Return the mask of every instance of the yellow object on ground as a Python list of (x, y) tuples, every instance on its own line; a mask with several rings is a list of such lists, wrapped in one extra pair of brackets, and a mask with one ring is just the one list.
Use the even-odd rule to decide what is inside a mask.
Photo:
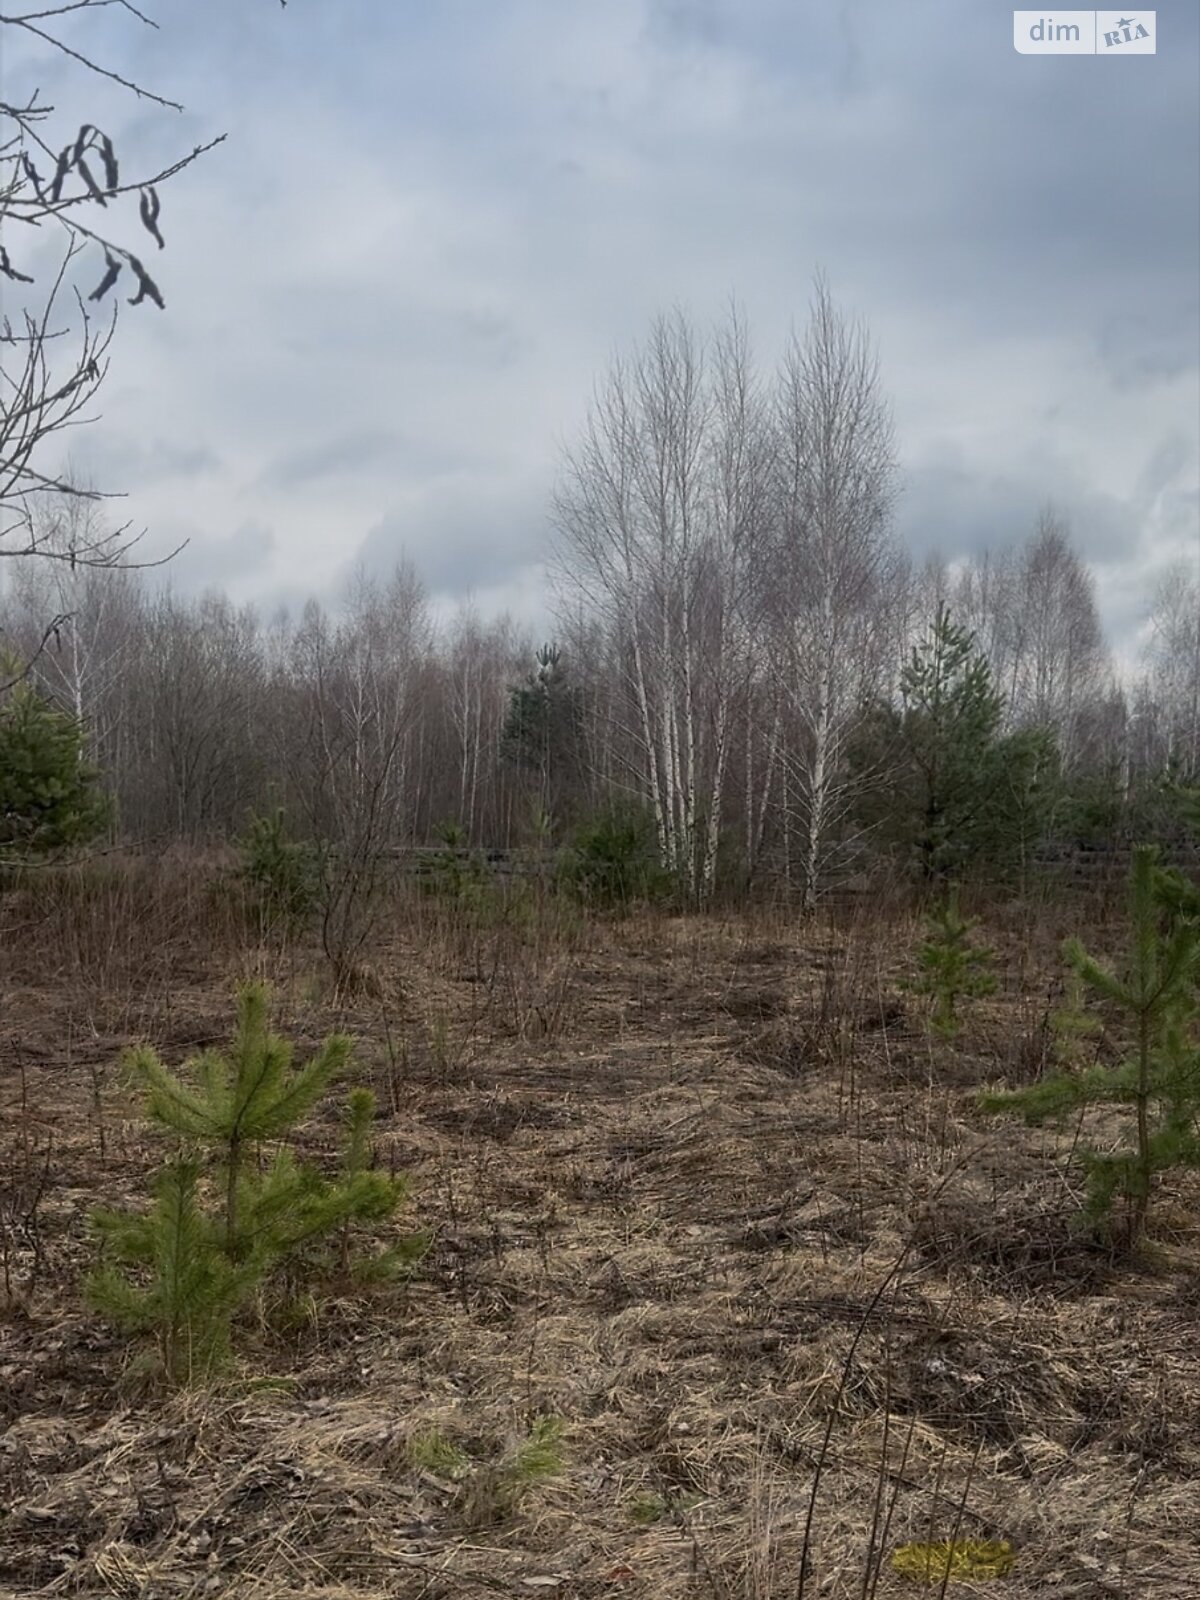
[(897, 1573), (926, 1582), (943, 1582), (948, 1575), (951, 1579), (986, 1579), (1008, 1576), (1016, 1559), (1008, 1541), (966, 1540), (912, 1543), (901, 1546), (893, 1553), (892, 1566)]

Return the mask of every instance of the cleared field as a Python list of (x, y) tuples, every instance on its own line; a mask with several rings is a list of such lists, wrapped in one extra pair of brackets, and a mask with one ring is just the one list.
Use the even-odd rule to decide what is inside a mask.
[[(1046, 1063), (1059, 971), (1050, 916), (1010, 912), (981, 929), (998, 952), (1001, 983), (951, 1044), (930, 1037), (923, 1001), (903, 989), (919, 928), (903, 914), (804, 925), (778, 918), (505, 919), (475, 928), (427, 903), (396, 919), (355, 996), (335, 1002), (314, 952), (238, 939), (236, 917), (197, 874), (111, 891), (108, 908), (37, 901), (23, 935), (12, 911), (4, 967), (0, 1161), (9, 1300), (0, 1331), (0, 1593), (140, 1596), (452, 1597), (495, 1594), (682, 1597), (887, 1596), (938, 1591), (892, 1569), (893, 1552), (910, 1541), (1010, 1541), (1015, 1559), (1004, 1577), (955, 1578), (949, 1592), (1079, 1600), (1196, 1594), (1200, 1516), (1200, 1194), (1193, 1178), (1158, 1191), (1148, 1248), (1137, 1262), (1114, 1259), (1077, 1232), (1076, 1129), (1034, 1131), (975, 1110), (983, 1084), (1029, 1082)], [(230, 1034), (234, 983), (253, 972), (273, 979), (279, 1030), (312, 1045), (336, 1025), (357, 1035), (356, 1076), (378, 1094), (377, 1155), (415, 1179), (402, 1225), (431, 1232), (427, 1259), (403, 1287), (314, 1300), (304, 1316), (245, 1329), (239, 1367), (216, 1390), (166, 1395), (140, 1375), (134, 1349), (80, 1307), (90, 1205), (135, 1201), (165, 1150), (120, 1089), (114, 1065), (125, 1044), (148, 1037), (172, 1065)], [(546, 1417), (562, 1419), (562, 1463), (516, 1497), (504, 1492), (503, 1464)], [(304, 1140), (318, 1158), (333, 1150), (337, 1128), (317, 1120)]]

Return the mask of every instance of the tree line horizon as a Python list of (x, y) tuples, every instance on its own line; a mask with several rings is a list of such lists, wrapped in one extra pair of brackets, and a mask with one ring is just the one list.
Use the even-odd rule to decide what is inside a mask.
[(1166, 791), (1200, 783), (1200, 569), (1174, 568), (1152, 597), (1141, 671), (1123, 680), (1098, 618), (1094, 574), (1051, 507), (1009, 548), (916, 565), (892, 527), (900, 462), (872, 339), (818, 277), (808, 318), (768, 373), (754, 363), (745, 321), (735, 309), (707, 338), (679, 311), (665, 316), (597, 382), (583, 429), (565, 451), (553, 500), (552, 573), (558, 624), (543, 647), (505, 615), (484, 621), (466, 601), (454, 619), (435, 627), (417, 570), (405, 559), (383, 580), (357, 570), (340, 602), (267, 617), (212, 590), (188, 600), (154, 587), (126, 561), (72, 563), (72, 550), (105, 548), (102, 501), (62, 488), (38, 504), (35, 557), (7, 565), (0, 632), (13, 657), (30, 661), (29, 684), (82, 729), (82, 749), (112, 800), (111, 839), (205, 843), (240, 837), (250, 818), (282, 805), (296, 835), (334, 841), (363, 826), (390, 845), (427, 842), (449, 826), (471, 847), (565, 842), (586, 820), (617, 812), (633, 823), (684, 901), (703, 905), (725, 884), (783, 875), (811, 910), (829, 884), (865, 857), (885, 857), (924, 876), (1017, 870), (1046, 837), (1129, 832)]

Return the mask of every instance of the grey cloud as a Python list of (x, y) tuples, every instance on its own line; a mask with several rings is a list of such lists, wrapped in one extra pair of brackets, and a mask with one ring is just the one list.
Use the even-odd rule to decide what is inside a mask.
[(160, 584), (184, 595), (198, 595), (209, 589), (218, 589), (266, 572), (276, 548), (275, 533), (270, 527), (252, 521), (243, 523), (228, 537), (215, 537), (192, 525), (163, 523), (155, 527), (156, 541), (168, 549), (187, 541), (179, 553), (153, 574)]
[[(897, 516), (913, 547), (958, 553), (1022, 537), (1047, 498), (1069, 514), (1080, 548), (1109, 571), (1113, 626), (1127, 626), (1118, 600), (1159, 548), (1195, 537), (1194, 414), (1169, 415), (1199, 361), (1196, 292), (1200, 271), (1195, 0), (1159, 5), (1160, 54), (1123, 63), (1017, 57), (1006, 10), (925, 0), (845, 0), (820, 9), (785, 0), (639, 0), (583, 7), (542, 0), (492, 7), (414, 8), (341, 0), (336, 8), (246, 7), (243, 0), (209, 0), (160, 33), (135, 29), (144, 77), (169, 84), (205, 114), (187, 125), (167, 119), (168, 143), (229, 125), (232, 140), (165, 192), (169, 315), (118, 353), (114, 370), (135, 396), (97, 430), (97, 478), (121, 487), (204, 480), (205, 504), (279, 530), (278, 566), (332, 559), (330, 528), (384, 565), (404, 546), (438, 593), (500, 593), (537, 558), (556, 451), (612, 347), (639, 336), (653, 311), (682, 300), (704, 320), (736, 291), (769, 360), (791, 314), (803, 315), (813, 266), (827, 265), (835, 292), (878, 328), (930, 327), (935, 348), (884, 358), (884, 381), (906, 418), (909, 485)], [(205, 568), (269, 591), (276, 564), (219, 540)], [(134, 430), (167, 391), (175, 446), (141, 448)], [(281, 134), (303, 109), (312, 163), (289, 164)], [(1098, 490), (1128, 460), (1136, 476), (1123, 498)], [(946, 443), (959, 435), (987, 441), (970, 460)], [(1007, 367), (998, 384), (985, 357), (999, 349)]]
[(497, 460), (474, 441), (454, 441), (437, 437), (415, 438), (401, 432), (369, 429), (347, 434), (303, 448), (292, 449), (275, 458), (260, 477), (263, 484), (283, 492), (299, 484), (321, 484), (341, 478), (391, 484), (399, 480), (410, 485), (428, 485), (496, 471)]
[(295, 623), (301, 618), (308, 603), (315, 600), (328, 608), (333, 598), (325, 586), (309, 585), (293, 580), (281, 580), (266, 578), (255, 586), (254, 603), (261, 618), (269, 624), (282, 614)]
[(204, 446), (172, 444), (156, 441), (150, 452), (150, 474), (165, 477), (193, 478), (219, 469), (221, 462), (219, 456), (212, 450)]
[(71, 465), (105, 492), (119, 493), (127, 490), (179, 480), (189, 481), (220, 472), (224, 464), (220, 455), (208, 445), (159, 438), (141, 439), (102, 426), (81, 433), (72, 443)]
[(533, 348), (532, 340), (523, 334), (512, 319), (494, 311), (478, 310), (466, 310), (453, 315), (449, 322), (461, 335), (461, 347), (491, 365), (503, 367), (511, 366), (520, 356)]
[(1200, 334), (1200, 308), (1195, 304), (1179, 305), (1115, 313), (1102, 324), (1098, 342), (1099, 354), (1116, 385), (1121, 388), (1141, 388), (1159, 381), (1174, 379), (1192, 370)]
[(863, 79), (864, 58), (862, 35), (857, 13), (858, 9), (850, 0), (843, 0), (838, 9), (838, 21), (842, 47), (842, 59), (840, 67), (840, 80), (844, 93), (851, 94), (860, 89)]
[(1149, 587), (1120, 581), (1108, 587), (1102, 581), (1099, 591), (1110, 639), (1121, 647), (1123, 654), (1128, 658), (1136, 658), (1138, 634), (1149, 616), (1150, 601)]
[[(878, 304), (907, 297), (995, 332), (1075, 331), (1096, 338), (1102, 325), (1125, 308), (1166, 303), (1185, 312), (1196, 297), (1198, 167), (1193, 19), (1176, 51), (1155, 57), (1153, 85), (1134, 68), (1114, 106), (1112, 76), (1093, 62), (1018, 57), (1012, 49), (1007, 15), (970, 7), (948, 28), (945, 4), (860, 6), (854, 36), (865, 39), (862, 94), (839, 104), (830, 71), (839, 50), (831, 17), (773, 17), (771, 41), (762, 40), (761, 100), (695, 157), (695, 188), (726, 193), (756, 238), (795, 239), (802, 259), (815, 251), (836, 265), (844, 261)], [(1195, 328), (1176, 319), (1177, 342), (1195, 360)]]
[(330, 332), (322, 320), (322, 308), (332, 294), (339, 302), (337, 341), (346, 353), (384, 355), (394, 365), (387, 381), (398, 386), (408, 381), (413, 364), (434, 363), (444, 366), (503, 368), (534, 348), (534, 338), (496, 305), (446, 307), (428, 304), (398, 305), (393, 292), (386, 284), (355, 284), (348, 277), (346, 283), (324, 282), (288, 287), (266, 311), (282, 347), (302, 361), (311, 375), (315, 363), (328, 361)]
[(316, 480), (386, 465), (389, 457), (396, 458), (403, 448), (399, 436), (388, 431), (366, 429), (359, 432), (344, 434), (307, 447), (290, 451), (272, 463), (263, 474), (263, 483), (285, 489), (292, 485), (311, 483)]
[(1200, 439), (1189, 439), (1180, 431), (1172, 431), (1152, 450), (1137, 480), (1136, 491), (1140, 501), (1147, 503), (1174, 485), (1181, 474), (1196, 466), (1200, 450)]
[(716, 0), (648, 0), (646, 27), (647, 35), (650, 39), (661, 43), (698, 42), (708, 45), (716, 43), (722, 35), (722, 20)]
[(1159, 501), (1160, 525), (1161, 534), (1174, 546), (1174, 556), (1183, 553), (1200, 553), (1200, 489), (1172, 489), (1165, 492)]
[(1051, 472), (1044, 461), (1023, 472), (993, 472), (948, 452), (909, 469), (897, 511), (897, 533), (917, 558), (938, 552), (949, 559), (980, 554), (984, 549), (1001, 550), (1025, 539), (1033, 530), (1039, 511), (1049, 503), (1068, 522), (1074, 542), (1094, 561), (1136, 560), (1142, 538), (1141, 516), (1135, 506), (1089, 487), (1062, 462)]
[(388, 513), (370, 529), (355, 558), (378, 576), (390, 571), (401, 558), (410, 558), (430, 593), (459, 597), (501, 585), (523, 567), (537, 561), (545, 546), (547, 528), (545, 504), (539, 488), (461, 484), (444, 488), (426, 506)]

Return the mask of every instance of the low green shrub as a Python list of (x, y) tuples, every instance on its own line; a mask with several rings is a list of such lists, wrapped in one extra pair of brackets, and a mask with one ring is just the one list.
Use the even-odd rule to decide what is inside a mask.
[(241, 855), (240, 877), (255, 897), (260, 914), (266, 922), (290, 932), (298, 931), (310, 921), (317, 908), (321, 878), (321, 856), (317, 846), (288, 838), (284, 809), (278, 808), (267, 815), (253, 817), (240, 843)]
[(603, 810), (577, 828), (564, 864), (564, 877), (577, 895), (588, 904), (609, 909), (627, 909), (635, 904), (661, 900), (671, 893), (671, 877), (660, 864), (653, 820), (645, 811), (629, 807), (613, 807)]

